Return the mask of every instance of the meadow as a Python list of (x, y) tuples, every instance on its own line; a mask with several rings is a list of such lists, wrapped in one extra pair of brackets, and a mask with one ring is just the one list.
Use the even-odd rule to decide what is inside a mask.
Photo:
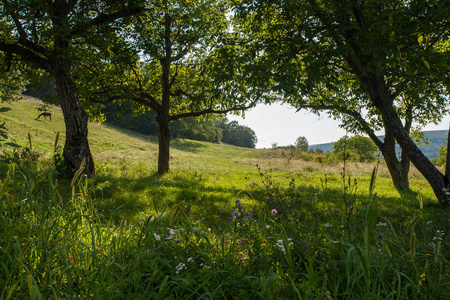
[(12, 109), (0, 114), (8, 132), (21, 148), (14, 149), (1, 143), (0, 191), (0, 299), (340, 299), (450, 299), (449, 208), (439, 205), (427, 183), (415, 169), (410, 172), (411, 191), (400, 193), (394, 189), (383, 161), (373, 164), (343, 162), (325, 164), (292, 157), (283, 149), (251, 149), (179, 139), (171, 142), (171, 172), (162, 176), (157, 174), (157, 139), (94, 123), (90, 123), (89, 136), (96, 167), (96, 177), (91, 179), (76, 175), (71, 181), (58, 175), (58, 161), (64, 140), (64, 125), (61, 111), (53, 106), (53, 121), (35, 120), (41, 101), (28, 98), (16, 103), (3, 105)]

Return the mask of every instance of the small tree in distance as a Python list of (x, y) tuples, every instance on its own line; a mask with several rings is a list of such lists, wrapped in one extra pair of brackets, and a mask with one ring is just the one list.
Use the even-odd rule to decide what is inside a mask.
[(302, 136), (301, 136), (297, 138), (295, 145), (296, 148), (304, 151), (308, 150), (309, 145), (307, 140), (306, 137)]
[(347, 160), (362, 162), (372, 162), (376, 160), (377, 154), (378, 149), (371, 139), (358, 135), (351, 137), (345, 136), (338, 140), (333, 146), (334, 152), (339, 158), (344, 159), (344, 155)]

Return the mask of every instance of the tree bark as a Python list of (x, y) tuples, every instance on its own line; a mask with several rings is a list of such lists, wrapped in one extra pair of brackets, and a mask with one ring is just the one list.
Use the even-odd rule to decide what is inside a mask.
[[(393, 108), (389, 99), (388, 93), (378, 90), (380, 92), (376, 95), (376, 99), (372, 100), (381, 113), (385, 128), (389, 128), (395, 137), (397, 142), (413, 164), (418, 169), (428, 182), (432, 188), (439, 202), (443, 203), (444, 197), (445, 180), (444, 176), (429, 160), (420, 150), (407, 133), (399, 117)], [(372, 98), (373, 93), (370, 93)]]
[(95, 166), (91, 154), (88, 141), (88, 117), (86, 113), (79, 103), (76, 92), (76, 88), (70, 74), (70, 67), (66, 64), (59, 62), (52, 65), (50, 70), (55, 80), (56, 86), (65, 122), (66, 130), (66, 138), (63, 153), (64, 158), (68, 166), (68, 176), (71, 177), (76, 173), (81, 166), (84, 159), (83, 173), (89, 177), (95, 176)]
[(170, 122), (167, 114), (162, 113), (158, 113), (157, 119), (159, 126), (159, 143), (158, 166), (158, 174), (164, 174), (169, 172), (170, 148), (170, 135), (169, 124)]
[(395, 139), (391, 131), (386, 128), (385, 131), (385, 137), (383, 145), (381, 149), (380, 149), (382, 153), (392, 179), (394, 186), (397, 190), (408, 190), (409, 186), (408, 173), (403, 172), (401, 161), (400, 163), (398, 159), (395, 150)]

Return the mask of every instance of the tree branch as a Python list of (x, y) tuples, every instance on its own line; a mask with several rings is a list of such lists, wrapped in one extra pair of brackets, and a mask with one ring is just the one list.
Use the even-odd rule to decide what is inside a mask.
[[(119, 19), (126, 17), (135, 15), (147, 10), (143, 7), (138, 7), (136, 8), (126, 8), (120, 11), (115, 12), (110, 14), (106, 14), (100, 15), (90, 21), (87, 25), (89, 28), (104, 24), (110, 23)], [(80, 34), (86, 30), (86, 24), (78, 24), (69, 34), (70, 37)]]
[(195, 117), (207, 114), (223, 114), (234, 111), (242, 111), (247, 110), (254, 107), (260, 98), (258, 96), (258, 99), (253, 101), (249, 106), (239, 107), (234, 107), (229, 109), (221, 110), (207, 109), (199, 111), (183, 113), (175, 115), (169, 117), (169, 120), (172, 121), (183, 118), (190, 117)]
[(2, 51), (8, 53), (12, 53), (20, 56), (27, 61), (31, 63), (37, 67), (48, 71), (49, 67), (49, 63), (47, 59), (33, 51), (20, 45), (16, 44), (5, 43), (0, 41), (0, 51)]

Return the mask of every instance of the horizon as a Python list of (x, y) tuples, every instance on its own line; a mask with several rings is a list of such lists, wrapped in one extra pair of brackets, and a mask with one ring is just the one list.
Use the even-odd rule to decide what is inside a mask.
[[(253, 130), (257, 136), (258, 140), (256, 147), (258, 149), (271, 148), (273, 143), (277, 143), (278, 146), (284, 146), (293, 145), (298, 137), (303, 136), (307, 139), (309, 146), (333, 143), (346, 135), (346, 131), (339, 127), (340, 122), (328, 117), (326, 113), (323, 113), (319, 116), (304, 110), (297, 112), (295, 108), (279, 103), (275, 103), (270, 105), (260, 104), (256, 105), (255, 108), (245, 112), (244, 118), (234, 115), (227, 115), (228, 120), (233, 121), (237, 121), (241, 125), (247, 126)], [(432, 124), (423, 127), (421, 131), (437, 131), (449, 129), (450, 115), (443, 117), (441, 122), (438, 125)], [(384, 131), (376, 131), (377, 136), (384, 135)]]

